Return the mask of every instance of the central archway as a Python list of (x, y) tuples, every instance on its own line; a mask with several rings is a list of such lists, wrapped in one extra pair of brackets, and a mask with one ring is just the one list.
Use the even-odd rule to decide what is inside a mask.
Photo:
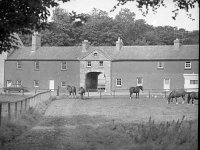
[[(104, 88), (105, 91), (105, 75), (104, 76), (102, 72), (90, 72), (86, 74), (85, 84), (86, 90), (95, 91), (97, 91), (101, 85), (101, 88), (103, 83), (104, 85), (103, 84)], [(102, 82), (103, 80), (104, 82)]]

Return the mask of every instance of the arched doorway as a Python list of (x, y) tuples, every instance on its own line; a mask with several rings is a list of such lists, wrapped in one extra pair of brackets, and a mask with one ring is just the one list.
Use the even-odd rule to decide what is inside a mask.
[(85, 83), (86, 90), (95, 91), (99, 90), (97, 89), (105, 90), (105, 75), (101, 72), (90, 72), (86, 74), (86, 78)]

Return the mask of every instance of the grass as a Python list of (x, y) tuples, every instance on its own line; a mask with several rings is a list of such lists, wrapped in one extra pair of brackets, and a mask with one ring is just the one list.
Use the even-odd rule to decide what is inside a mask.
[(3, 122), (0, 128), (0, 145), (2, 146), (6, 143), (11, 141), (22, 134), (31, 128), (38, 123), (42, 116), (38, 113), (36, 113), (32, 110), (34, 109), (29, 109), (29, 111), (25, 113), (23, 113), (20, 119), (19, 118), (16, 122), (12, 122), (6, 121), (4, 118), (4, 124)]

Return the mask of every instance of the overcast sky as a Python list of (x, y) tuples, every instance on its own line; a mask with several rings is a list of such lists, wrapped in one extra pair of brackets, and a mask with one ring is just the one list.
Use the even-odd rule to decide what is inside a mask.
[(115, 4), (117, 4), (117, 0), (70, 0), (72, 1), (63, 4), (61, 2), (60, 7), (65, 9), (65, 10), (70, 12), (74, 11), (78, 13), (90, 13), (93, 8), (95, 8), (103, 10), (108, 12), (109, 16), (113, 17), (118, 13), (121, 8), (128, 8), (133, 12), (136, 14), (136, 19), (145, 19), (148, 24), (156, 26), (160, 26), (169, 25), (174, 27), (183, 28), (189, 31), (195, 30), (199, 30), (199, 8), (197, 7), (191, 11), (192, 17), (196, 20), (194, 21), (188, 19), (186, 14), (185, 11), (181, 11), (177, 17), (176, 20), (171, 19), (173, 15), (172, 10), (174, 10), (174, 4), (171, 2), (167, 0), (167, 8), (161, 7), (163, 8), (159, 8), (156, 14), (153, 14), (151, 11), (145, 18), (142, 14), (138, 9), (135, 4), (137, 3), (133, 2), (129, 2), (127, 3), (123, 6), (118, 7), (114, 12), (110, 12)]

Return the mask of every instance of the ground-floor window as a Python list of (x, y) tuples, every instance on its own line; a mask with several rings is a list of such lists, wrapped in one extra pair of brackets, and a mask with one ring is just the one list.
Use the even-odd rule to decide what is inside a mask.
[(122, 79), (121, 78), (117, 78), (116, 81), (116, 86), (122, 86)]
[(61, 87), (66, 87), (66, 82), (64, 81), (61, 82)]
[(21, 86), (22, 84), (21, 80), (17, 80), (16, 83), (17, 87)]
[(142, 86), (143, 84), (143, 78), (141, 77), (137, 77), (137, 86)]
[(12, 81), (11, 80), (7, 80), (6, 82), (6, 86), (9, 87), (12, 85)]
[(34, 80), (34, 87), (39, 87), (39, 81), (38, 80)]

